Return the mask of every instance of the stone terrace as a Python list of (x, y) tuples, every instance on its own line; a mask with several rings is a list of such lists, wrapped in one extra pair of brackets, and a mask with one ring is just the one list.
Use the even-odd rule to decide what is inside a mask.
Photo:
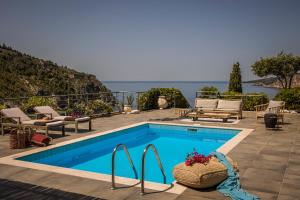
[[(254, 112), (244, 112), (244, 118), (239, 123), (234, 125), (219, 123), (213, 123), (197, 122), (197, 124), (249, 128), (255, 129), (251, 134), (237, 145), (229, 154), (239, 164), (241, 183), (243, 188), (257, 195), (262, 199), (278, 199), (282, 200), (297, 199), (300, 197), (300, 114), (287, 114), (285, 123), (280, 130), (276, 131), (265, 129), (262, 121), (256, 121)], [(214, 189), (208, 190), (201, 190), (187, 189), (180, 196), (166, 192), (152, 191), (146, 190), (151, 193), (140, 196), (138, 187), (125, 188), (111, 191), (111, 183), (54, 173), (5, 165), (0, 165), (0, 199), (117, 199), (174, 199), (178, 200), (191, 199), (227, 199), (221, 194)], [(169, 122), (176, 123), (184, 123), (179, 120), (174, 113), (174, 110), (156, 110), (134, 115), (117, 115), (109, 117), (98, 118), (93, 120), (93, 127), (95, 131), (88, 133), (84, 131), (76, 134), (69, 131), (64, 138), (57, 134), (50, 135), (54, 138), (53, 144), (101, 131), (108, 130), (139, 122), (148, 120)], [(9, 135), (0, 136), (0, 157), (14, 154), (18, 152), (25, 151), (32, 148), (21, 150), (12, 150), (8, 148)]]

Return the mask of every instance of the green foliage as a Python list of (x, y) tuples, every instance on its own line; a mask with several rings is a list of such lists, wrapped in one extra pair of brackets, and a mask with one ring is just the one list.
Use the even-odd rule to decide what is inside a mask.
[(241, 99), (241, 97), (243, 94), (238, 92), (230, 91), (225, 91), (227, 92), (223, 92), (221, 95), (222, 98), (227, 99)]
[(217, 88), (213, 86), (206, 86), (200, 89), (200, 95), (198, 91), (197, 96), (197, 97), (204, 98), (216, 98), (220, 96), (220, 92), (219, 92), (218, 88)]
[(189, 104), (185, 98), (182, 94), (180, 90), (173, 88), (153, 88), (139, 96), (138, 101), (140, 111), (141, 110), (145, 110), (158, 109), (158, 97), (161, 96), (165, 96), (168, 103), (168, 108), (174, 107), (179, 108), (185, 108), (189, 107)]
[(242, 93), (242, 80), (240, 66), (239, 62), (238, 62), (234, 64), (233, 67), (232, 71), (230, 75), (229, 86), (229, 91), (231, 92), (235, 92)]
[(255, 110), (255, 106), (262, 104), (268, 103), (269, 100), (267, 95), (263, 93), (246, 93), (244, 94), (236, 92), (227, 92), (229, 91), (222, 93), (221, 98), (231, 100), (237, 100), (242, 99), (243, 101), (243, 110), (246, 111), (253, 111)]
[(34, 113), (33, 107), (34, 108), (36, 106), (49, 106), (55, 109), (57, 108), (57, 104), (55, 99), (51, 98), (35, 96), (26, 100), (21, 106), (24, 111), (28, 113)]
[(0, 104), (0, 110), (7, 108), (8, 107), (4, 104)]
[(72, 107), (68, 108), (67, 113), (69, 115), (82, 116), (86, 115), (88, 116), (96, 114), (109, 113), (110, 113), (113, 111), (112, 106), (105, 102), (101, 100), (96, 100), (92, 101), (87, 104), (86, 104), (83, 102), (75, 104)]
[(287, 89), (280, 90), (278, 94), (275, 96), (275, 100), (285, 101), (285, 106), (287, 109), (300, 111), (300, 87), (297, 88)]
[[(266, 94), (262, 93), (248, 93), (245, 95), (250, 95), (243, 98), (243, 110), (248, 111), (253, 111), (255, 110), (255, 106), (262, 104), (268, 103), (269, 101), (268, 96)], [(260, 96), (255, 96), (258, 95)], [(251, 96), (252, 95), (254, 96)]]
[(108, 92), (107, 94), (108, 98), (113, 98), (111, 92), (93, 75), (81, 73), (64, 66), (59, 66), (51, 61), (47, 61), (30, 56), (17, 51), (4, 44), (0, 46), (0, 98), (4, 98), (26, 96), (43, 96), (55, 94), (80, 93), (85, 93)]
[(292, 80), (295, 75), (300, 69), (300, 58), (299, 56), (295, 56), (292, 54), (287, 54), (283, 52), (282, 52), (277, 55), (278, 56), (272, 57), (270, 57), (262, 58), (251, 66), (254, 73), (256, 75), (260, 77), (264, 77), (272, 75), (277, 77), (278, 80), (281, 84), (282, 88), (291, 88)]
[(127, 105), (132, 106), (132, 105), (134, 101), (134, 96), (133, 95), (129, 95), (128, 97), (127, 95)]
[(101, 100), (95, 100), (91, 102), (89, 102), (89, 104), (87, 106), (86, 110), (92, 113), (89, 114), (96, 114), (107, 113), (111, 113), (113, 111), (112, 106), (111, 106), (107, 103)]
[(215, 94), (219, 92), (218, 88), (217, 88), (213, 86), (206, 86), (202, 88), (201, 88), (200, 92), (201, 91), (203, 95), (209, 95), (213, 93)]
[(85, 113), (89, 114), (90, 111), (86, 109), (88, 108), (87, 107), (85, 103), (81, 102), (82, 103), (77, 103), (68, 108), (66, 112), (67, 112), (67, 115), (78, 116), (82, 116), (87, 114)]

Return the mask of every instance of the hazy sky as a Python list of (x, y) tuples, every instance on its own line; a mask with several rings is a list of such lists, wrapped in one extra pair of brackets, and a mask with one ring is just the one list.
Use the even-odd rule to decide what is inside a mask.
[(282, 50), (300, 55), (300, 1), (283, 0), (277, 1), (250, 0), (246, 1), (240, 0), (178, 0), (139, 0), (133, 1), (121, 0), (117, 1), (111, 0), (84, 0), (78, 1), (56, 0), (18, 0), (0, 0), (0, 41), (31, 55), (51, 60), (62, 65), (66, 65), (78, 70), (94, 74), (101, 80), (194, 80), (198, 81), (217, 80), (228, 80), (232, 65), (236, 60), (241, 63), (244, 80), (255, 78), (252, 74), (250, 65), (262, 56), (274, 55)]

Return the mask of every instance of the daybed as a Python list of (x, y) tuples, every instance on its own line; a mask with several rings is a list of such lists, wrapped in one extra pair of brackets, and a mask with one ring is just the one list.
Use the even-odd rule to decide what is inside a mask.
[(236, 117), (237, 119), (242, 118), (242, 100), (234, 100), (214, 99), (210, 99), (196, 98), (195, 101), (195, 110), (199, 112), (208, 113), (222, 113), (229, 114), (232, 116)]

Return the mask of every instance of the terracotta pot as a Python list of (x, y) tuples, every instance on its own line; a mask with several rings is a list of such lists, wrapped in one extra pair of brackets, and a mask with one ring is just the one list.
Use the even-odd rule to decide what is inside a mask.
[(167, 108), (168, 104), (167, 100), (166, 100), (165, 96), (159, 96), (158, 101), (158, 105), (160, 109), (162, 109)]
[(124, 112), (127, 113), (131, 112), (132, 110), (132, 109), (131, 105), (124, 105)]

